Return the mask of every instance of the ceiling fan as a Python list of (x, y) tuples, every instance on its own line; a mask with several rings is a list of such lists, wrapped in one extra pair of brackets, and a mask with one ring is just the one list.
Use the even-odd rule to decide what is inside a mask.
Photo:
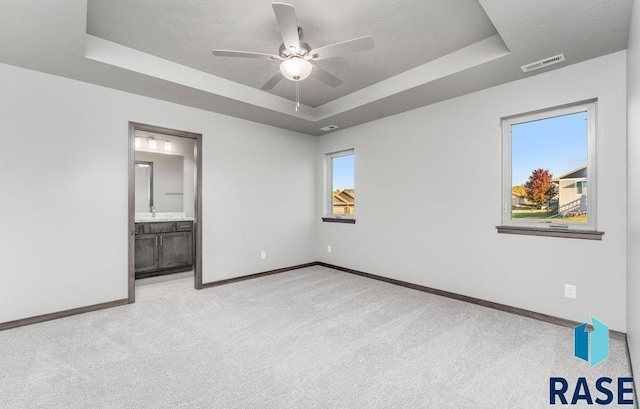
[(373, 48), (374, 42), (372, 36), (366, 36), (314, 49), (308, 43), (300, 41), (302, 30), (298, 25), (294, 6), (286, 3), (275, 2), (272, 5), (283, 40), (277, 55), (273, 54), (228, 50), (214, 49), (213, 54), (217, 56), (250, 58), (276, 60), (281, 61), (280, 68), (260, 89), (265, 90), (271, 89), (284, 78), (298, 82), (304, 80), (313, 73), (314, 77), (331, 87), (335, 87), (341, 84), (341, 80), (316, 65), (312, 65), (311, 62)]

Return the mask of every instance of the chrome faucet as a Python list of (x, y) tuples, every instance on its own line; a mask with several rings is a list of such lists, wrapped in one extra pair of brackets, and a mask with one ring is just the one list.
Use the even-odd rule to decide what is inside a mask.
[(156, 214), (156, 208), (155, 206), (151, 206), (151, 214), (152, 216), (150, 217), (155, 218)]

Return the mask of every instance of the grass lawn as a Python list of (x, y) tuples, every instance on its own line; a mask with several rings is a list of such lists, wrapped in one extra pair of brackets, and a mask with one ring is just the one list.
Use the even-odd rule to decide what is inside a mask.
[(582, 215), (578, 216), (562, 218), (560, 218), (557, 220), (564, 222), (579, 222), (586, 223), (587, 221), (587, 215)]
[[(556, 214), (555, 212), (550, 212), (546, 210), (530, 209), (519, 209), (517, 210), (512, 210), (512, 219), (547, 219)], [(556, 221), (560, 223), (569, 222), (587, 223), (587, 215), (579, 215), (579, 216), (560, 218), (561, 217), (550, 219), (551, 220)]]
[(526, 209), (521, 210), (512, 210), (512, 219), (546, 219), (557, 213), (554, 212), (550, 212), (546, 210), (530, 209), (532, 210)]

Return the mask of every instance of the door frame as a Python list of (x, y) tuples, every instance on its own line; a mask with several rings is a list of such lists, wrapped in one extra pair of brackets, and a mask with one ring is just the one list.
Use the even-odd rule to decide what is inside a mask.
[(128, 193), (128, 303), (135, 303), (135, 131), (146, 131), (176, 137), (188, 138), (194, 140), (195, 186), (195, 203), (194, 216), (195, 238), (194, 283), (194, 289), (203, 289), (202, 266), (202, 134), (175, 130), (141, 123), (129, 122)]

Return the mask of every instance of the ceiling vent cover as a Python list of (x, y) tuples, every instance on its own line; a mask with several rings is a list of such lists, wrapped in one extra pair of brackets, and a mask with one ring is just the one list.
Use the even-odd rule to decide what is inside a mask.
[(327, 132), (338, 128), (338, 126), (334, 125), (330, 125), (319, 129), (322, 131)]
[(563, 53), (555, 56), (551, 57), (535, 62), (522, 66), (521, 68), (524, 73), (528, 72), (546, 67), (547, 66), (559, 63), (565, 61), (565, 57)]

